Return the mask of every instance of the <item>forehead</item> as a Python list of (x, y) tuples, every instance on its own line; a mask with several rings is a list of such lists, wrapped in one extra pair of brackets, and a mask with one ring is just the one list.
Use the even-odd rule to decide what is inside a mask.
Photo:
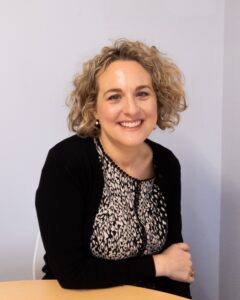
[(138, 84), (151, 84), (151, 77), (150, 75), (144, 68), (141, 64), (135, 61), (131, 60), (119, 60), (113, 62), (99, 75), (98, 80), (99, 87), (103, 87), (108, 86), (114, 84), (125, 84), (129, 83)]

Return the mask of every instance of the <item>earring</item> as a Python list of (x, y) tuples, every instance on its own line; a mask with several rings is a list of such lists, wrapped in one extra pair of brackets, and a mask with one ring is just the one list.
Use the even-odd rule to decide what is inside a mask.
[(95, 126), (98, 128), (100, 128), (100, 125), (99, 120), (96, 120), (95, 122)]

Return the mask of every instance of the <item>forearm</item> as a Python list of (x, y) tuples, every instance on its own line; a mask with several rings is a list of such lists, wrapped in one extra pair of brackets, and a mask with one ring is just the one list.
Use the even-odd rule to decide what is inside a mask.
[(57, 265), (52, 260), (50, 263), (56, 278), (63, 288), (82, 289), (101, 288), (115, 286), (125, 284), (133, 284), (138, 281), (147, 279), (154, 278), (154, 266), (152, 258), (149, 256), (145, 257), (131, 258), (118, 261), (110, 261), (102, 259), (94, 258), (85, 259), (73, 265), (63, 269), (63, 264)]

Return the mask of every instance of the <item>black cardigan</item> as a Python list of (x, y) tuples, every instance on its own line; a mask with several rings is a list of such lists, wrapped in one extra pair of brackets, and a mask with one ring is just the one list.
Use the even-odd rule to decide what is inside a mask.
[[(127, 284), (134, 284), (140, 281), (154, 283), (158, 290), (180, 295), (186, 297), (191, 298), (188, 284), (171, 280), (165, 277), (155, 277), (155, 269), (153, 259), (151, 255), (118, 260), (109, 260), (93, 257), (89, 247), (93, 224), (101, 198), (103, 187), (103, 174), (94, 143), (92, 138), (81, 138), (75, 135), (59, 143), (50, 150), (43, 168), (39, 185), (36, 194), (36, 206), (38, 219), (43, 242), (46, 252), (45, 259), (46, 263), (43, 270), (46, 274), (43, 279), (57, 279), (63, 288), (82, 289), (101, 288)], [(181, 227), (180, 198), (180, 165), (171, 151), (149, 140), (145, 140), (152, 147), (156, 179), (166, 199), (168, 218), (168, 232), (167, 239), (164, 249), (173, 243), (182, 242)]]

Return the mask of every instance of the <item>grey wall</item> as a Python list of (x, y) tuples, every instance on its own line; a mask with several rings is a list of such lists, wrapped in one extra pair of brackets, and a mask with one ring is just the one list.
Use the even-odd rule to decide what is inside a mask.
[(220, 299), (223, 300), (229, 299), (236, 300), (240, 299), (240, 207), (240, 177), (239, 173), (240, 167), (240, 128), (239, 124), (240, 108), (240, 16), (240, 2), (237, 0), (227, 0), (225, 10), (225, 48), (224, 71), (223, 126), (222, 180), (222, 195), (221, 218), (220, 276)]
[(122, 37), (141, 40), (157, 46), (175, 60), (185, 74), (189, 108), (184, 114), (179, 128), (173, 133), (163, 133), (158, 130), (154, 131), (152, 138), (172, 149), (181, 161), (183, 190), (182, 204), (183, 212), (183, 228), (185, 240), (191, 245), (194, 262), (198, 278), (192, 289), (195, 300), (218, 300), (218, 294), (220, 214), (221, 172), (223, 56), (224, 52), (224, 0), (203, 0), (199, 1), (185, 0), (123, 0), (119, 1), (103, 0), (80, 1), (76, 0), (12, 0), (0, 2), (0, 102), (0, 135), (1, 139), (0, 158), (0, 280), (31, 279), (31, 267), (34, 244), (38, 228), (34, 206), (34, 196), (43, 163), (49, 148), (55, 143), (69, 135), (66, 125), (67, 110), (64, 105), (64, 101), (71, 88), (71, 82), (74, 74), (80, 69), (82, 62), (94, 54), (111, 39)]

